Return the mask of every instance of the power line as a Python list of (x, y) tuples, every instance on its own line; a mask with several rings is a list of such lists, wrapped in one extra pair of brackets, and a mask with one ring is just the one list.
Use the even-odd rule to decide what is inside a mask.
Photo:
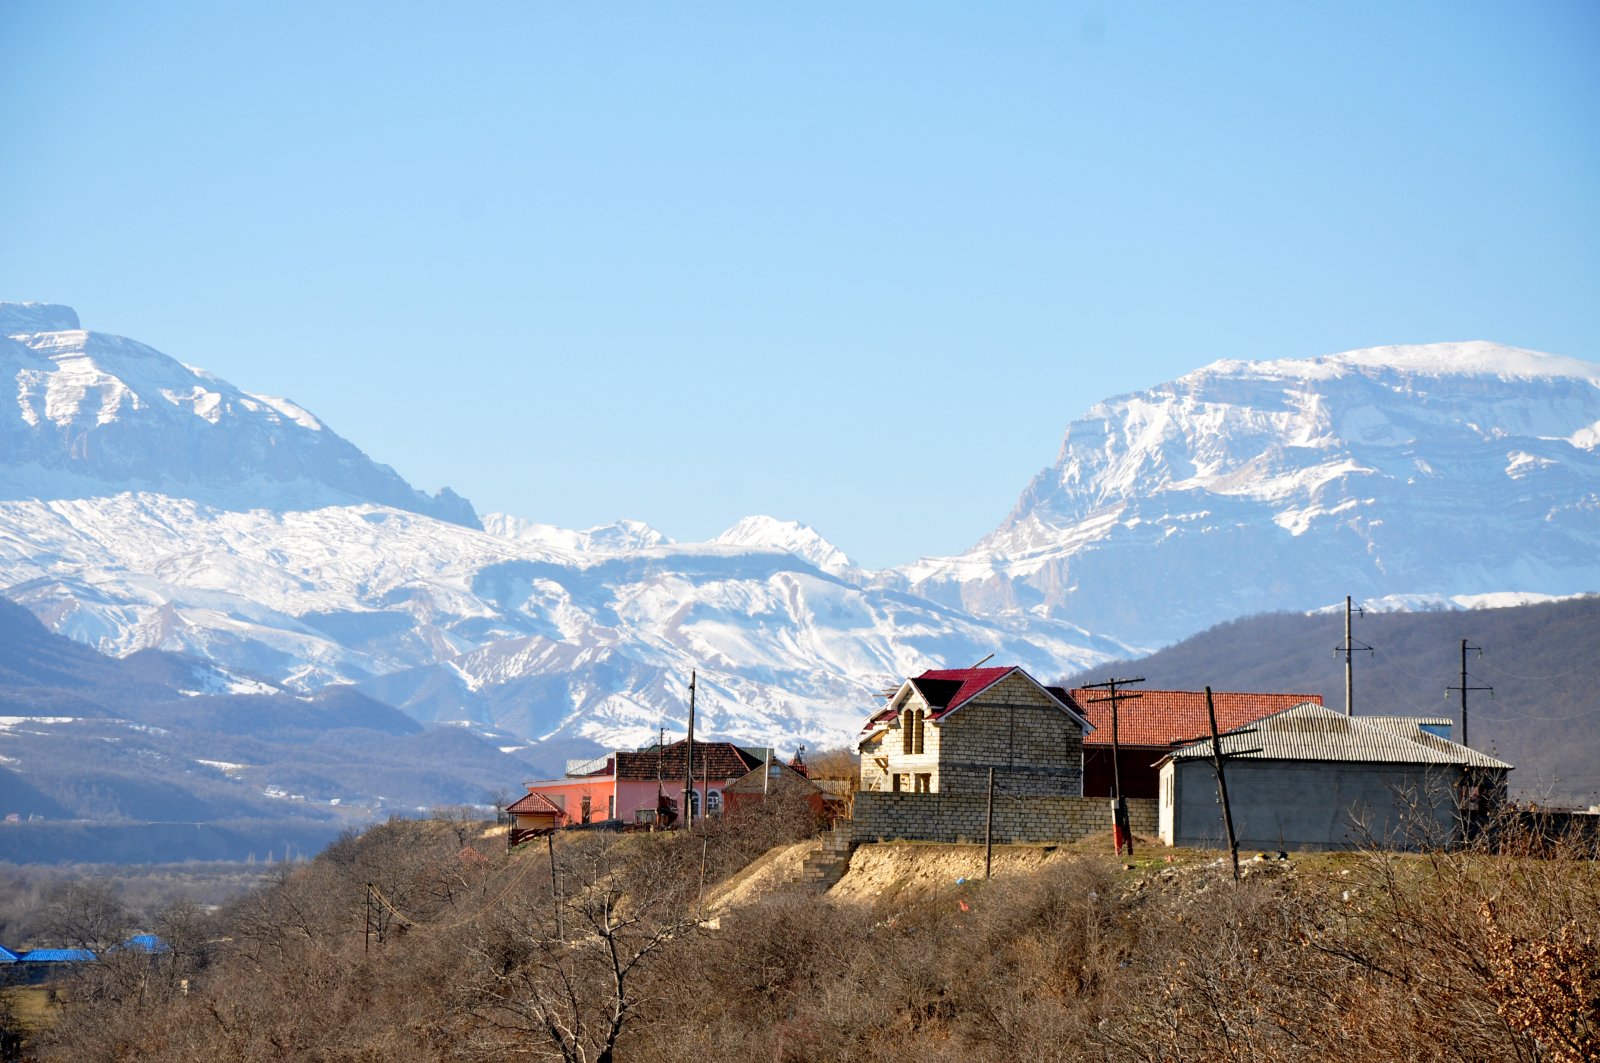
[(1467, 665), (1468, 650), (1475, 650), (1481, 660), (1483, 653), (1482, 648), (1469, 646), (1468, 639), (1461, 639), (1461, 649), (1460, 682), (1458, 686), (1445, 688), (1447, 695), (1450, 690), (1459, 691), (1461, 702), (1461, 745), (1468, 746), (1468, 692), (1473, 691), (1488, 691), (1493, 698), (1493, 688), (1485, 686), (1470, 686)]

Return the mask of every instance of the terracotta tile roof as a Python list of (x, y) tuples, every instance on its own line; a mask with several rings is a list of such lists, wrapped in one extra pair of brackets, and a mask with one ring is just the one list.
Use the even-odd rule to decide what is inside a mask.
[[(1173, 742), (1193, 739), (1209, 734), (1205, 691), (1142, 690), (1133, 686), (1128, 693), (1142, 696), (1121, 702), (1118, 712), (1118, 740), (1122, 746), (1149, 747), (1167, 751)], [(1270, 714), (1307, 703), (1321, 705), (1321, 695), (1289, 693), (1212, 692), (1219, 732), (1239, 728)], [(1083, 738), (1086, 746), (1112, 746), (1111, 702), (1092, 700), (1107, 695), (1104, 689), (1075, 688), (1067, 693), (1097, 730)]]
[[(1390, 721), (1382, 724), (1344, 715), (1319, 705), (1308, 704), (1281, 711), (1254, 722), (1250, 733), (1222, 735), (1222, 752), (1247, 759), (1446, 765), (1511, 770), (1510, 764), (1417, 729), (1408, 737)], [(1176, 749), (1170, 756), (1178, 760), (1210, 756), (1210, 740)]]
[(532, 815), (537, 814), (549, 814), (564, 815), (563, 811), (541, 793), (531, 792), (506, 807), (505, 811), (510, 814)]
[[(659, 775), (667, 780), (682, 779), (686, 772), (687, 742), (682, 740), (665, 746), (659, 752), (654, 749), (637, 752), (620, 752), (616, 754), (616, 777), (622, 779), (654, 781)], [(749, 773), (760, 762), (731, 743), (695, 741), (693, 748), (693, 769), (696, 780), (709, 776), (713, 780), (737, 779)]]

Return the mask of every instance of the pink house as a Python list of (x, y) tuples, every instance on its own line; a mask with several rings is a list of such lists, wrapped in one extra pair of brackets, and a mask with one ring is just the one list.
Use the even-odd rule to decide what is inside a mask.
[[(664, 809), (675, 819), (681, 807), (689, 748), (683, 740), (660, 747), (653, 746), (640, 751), (618, 751), (592, 761), (569, 764), (568, 774), (560, 779), (526, 783), (530, 795), (537, 795), (559, 811), (556, 827), (615, 820), (636, 824), (669, 821)], [(691, 797), (696, 816), (720, 813), (724, 808), (723, 791), (732, 782), (748, 774), (762, 762), (759, 757), (729, 742), (693, 742), (694, 791)]]

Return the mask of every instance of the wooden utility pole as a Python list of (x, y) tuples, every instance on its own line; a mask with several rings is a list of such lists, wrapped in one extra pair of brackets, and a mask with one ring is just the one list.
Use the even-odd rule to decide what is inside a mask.
[(994, 782), (995, 768), (989, 767), (988, 774), (985, 831), (985, 880), (989, 879), (991, 874), (992, 858), (992, 829)]
[(1126, 850), (1127, 855), (1133, 856), (1131, 825), (1126, 803), (1120, 788), (1119, 701), (1139, 699), (1143, 694), (1118, 693), (1118, 686), (1143, 682), (1143, 677), (1126, 679), (1113, 679), (1097, 684), (1089, 684), (1085, 689), (1107, 689), (1107, 695), (1088, 699), (1090, 703), (1110, 702), (1112, 712), (1112, 764), (1113, 786), (1112, 799), (1114, 851), (1120, 855)]
[(561, 915), (560, 910), (561, 902), (560, 898), (556, 862), (553, 846), (553, 833), (546, 835), (552, 888), (552, 909), (554, 914), (555, 930), (557, 939), (562, 941)]
[(1460, 692), (1461, 726), (1461, 745), (1468, 746), (1468, 691), (1488, 691), (1493, 697), (1493, 688), (1485, 686), (1470, 686), (1467, 668), (1467, 657), (1469, 650), (1475, 650), (1480, 658), (1482, 657), (1482, 648), (1469, 646), (1467, 639), (1461, 639), (1461, 650), (1460, 686), (1446, 688), (1447, 692), (1454, 690)]
[(695, 701), (697, 681), (696, 671), (692, 670), (689, 688), (690, 698), (686, 744), (686, 770), (684, 794), (684, 803), (685, 829), (692, 832), (694, 801), (694, 782), (693, 771), (694, 749)]
[[(1235, 751), (1225, 754), (1221, 752), (1219, 735), (1215, 717), (1212, 689), (1208, 685), (1205, 690), (1211, 741), (1212, 761), (1217, 780), (1219, 799), (1223, 815), (1226, 837), (1231, 857), (1233, 877), (1236, 882), (1240, 879), (1237, 839), (1235, 835), (1225, 778), (1224, 762), (1228, 757), (1239, 756), (1260, 751), (1259, 749)], [(1235, 734), (1254, 734), (1254, 727), (1233, 732)]]
[[(1352, 640), (1352, 599), (1347, 595), (1345, 605), (1344, 641), (1341, 646), (1335, 648), (1337, 652), (1343, 651), (1345, 670), (1345, 710), (1347, 716), (1353, 716), (1353, 672), (1352, 655), (1354, 651), (1374, 652), (1372, 647)], [(1360, 607), (1354, 607), (1354, 611), (1364, 616), (1364, 610)]]

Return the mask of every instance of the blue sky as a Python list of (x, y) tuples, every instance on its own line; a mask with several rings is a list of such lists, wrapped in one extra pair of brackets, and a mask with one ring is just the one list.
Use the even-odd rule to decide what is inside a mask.
[(1065, 427), (1097, 400), (1159, 383), (1221, 357), (1301, 357), (1384, 343), (1488, 339), (1600, 361), (1600, 6), (1586, 3), (1305, 5), (829, 4), (71, 4), (9, 0), (0, 14), (0, 298), (70, 302), (90, 327), (132, 336), (254, 391), (288, 396), (429, 491), (447, 483), (487, 510), (576, 527), (632, 516), (681, 539), (706, 538), (751, 512), (805, 521), (869, 566), (962, 550), (1000, 522), (1032, 475), (1053, 460)]

